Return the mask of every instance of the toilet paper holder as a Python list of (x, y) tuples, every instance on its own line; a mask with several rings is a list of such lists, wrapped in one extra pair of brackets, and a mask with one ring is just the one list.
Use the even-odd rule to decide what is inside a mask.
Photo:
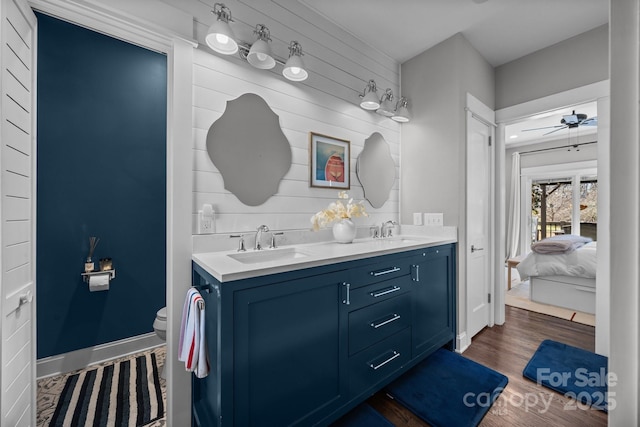
[(115, 278), (115, 269), (110, 269), (112, 270), (105, 270), (89, 272), (85, 272), (81, 273), (84, 282), (89, 283), (89, 278), (92, 276), (109, 275), (109, 281)]

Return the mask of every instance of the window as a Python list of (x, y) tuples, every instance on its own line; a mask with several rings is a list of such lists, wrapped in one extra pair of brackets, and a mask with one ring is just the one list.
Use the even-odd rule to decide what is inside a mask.
[(522, 216), (520, 234), (521, 253), (529, 253), (531, 243), (552, 236), (562, 234), (574, 234), (597, 239), (597, 197), (598, 193), (597, 170), (597, 161), (588, 161), (521, 168), (521, 208)]
[[(532, 241), (538, 241), (551, 236), (563, 234), (577, 234), (596, 240), (597, 228), (597, 180), (595, 176), (579, 177), (579, 185), (574, 186), (574, 178), (563, 178), (540, 180), (533, 180), (531, 190), (531, 211), (532, 223), (536, 225), (532, 229)], [(578, 206), (579, 226), (574, 223), (574, 200), (579, 200)], [(579, 193), (575, 196), (574, 187)]]

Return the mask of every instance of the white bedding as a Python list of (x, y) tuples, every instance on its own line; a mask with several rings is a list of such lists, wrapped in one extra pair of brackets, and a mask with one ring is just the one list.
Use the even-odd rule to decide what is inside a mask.
[(533, 252), (529, 253), (522, 262), (516, 266), (522, 280), (525, 280), (533, 276), (571, 276), (587, 278), (595, 278), (597, 261), (596, 254), (596, 242), (590, 242), (574, 251), (563, 254), (540, 254)]

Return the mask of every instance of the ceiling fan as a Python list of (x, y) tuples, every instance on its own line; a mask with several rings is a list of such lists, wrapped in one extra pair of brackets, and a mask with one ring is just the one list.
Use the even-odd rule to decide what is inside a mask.
[(538, 128), (524, 129), (521, 131), (534, 131), (548, 129), (554, 129), (542, 135), (545, 136), (563, 129), (568, 128), (575, 128), (579, 126), (597, 126), (597, 117), (588, 118), (586, 114), (578, 113), (574, 111), (569, 115), (563, 115), (561, 121), (560, 120), (561, 125), (542, 127)]

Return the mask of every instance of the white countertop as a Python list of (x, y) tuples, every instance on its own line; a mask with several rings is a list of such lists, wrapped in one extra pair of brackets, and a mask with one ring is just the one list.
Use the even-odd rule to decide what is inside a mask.
[[(343, 244), (332, 241), (284, 246), (273, 249), (264, 249), (260, 251), (249, 249), (245, 252), (240, 252), (233, 250), (199, 253), (194, 254), (191, 259), (220, 282), (225, 282), (326, 265), (394, 253), (457, 242), (455, 238), (444, 236), (403, 235), (397, 237), (382, 239), (374, 239), (370, 238), (358, 239), (349, 244)], [(244, 262), (233, 257), (244, 257)]]

